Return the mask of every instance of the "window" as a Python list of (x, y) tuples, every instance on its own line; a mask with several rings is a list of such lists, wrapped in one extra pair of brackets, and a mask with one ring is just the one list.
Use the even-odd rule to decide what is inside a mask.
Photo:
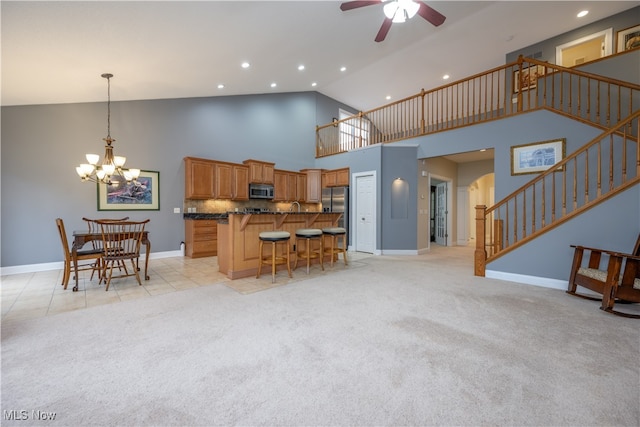
[(346, 120), (340, 122), (340, 126), (339, 133), (340, 137), (339, 142), (341, 151), (349, 151), (349, 150), (370, 145), (369, 144), (369, 139), (370, 121), (362, 116), (362, 118), (355, 116), (349, 112), (345, 110), (339, 109), (339, 116), (340, 120)]

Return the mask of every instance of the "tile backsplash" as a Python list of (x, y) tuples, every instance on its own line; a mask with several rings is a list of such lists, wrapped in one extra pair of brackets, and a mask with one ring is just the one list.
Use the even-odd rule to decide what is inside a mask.
[[(246, 207), (267, 209), (274, 212), (279, 211), (289, 211), (293, 203), (285, 202), (273, 202), (259, 199), (244, 201), (220, 200), (215, 199), (205, 200), (193, 200), (189, 199), (184, 201), (183, 213), (219, 213), (232, 212), (236, 210), (243, 211)], [(301, 203), (300, 208), (301, 212), (317, 212), (321, 211), (321, 204), (317, 203)], [(297, 211), (297, 206), (294, 206), (292, 210)]]

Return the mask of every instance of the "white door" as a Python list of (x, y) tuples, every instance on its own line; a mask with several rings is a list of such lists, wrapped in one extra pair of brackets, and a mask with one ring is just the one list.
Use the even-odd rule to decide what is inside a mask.
[(374, 253), (375, 248), (376, 228), (376, 217), (375, 212), (376, 202), (375, 179), (375, 174), (367, 173), (369, 174), (354, 174), (354, 179), (356, 188), (355, 197), (355, 214), (352, 222), (355, 226), (355, 234), (354, 238), (356, 251), (361, 252)]
[(447, 208), (447, 182), (443, 182), (436, 185), (436, 209), (435, 226), (436, 230), (435, 243), (441, 245), (446, 246), (448, 237), (447, 230), (447, 217), (448, 213)]

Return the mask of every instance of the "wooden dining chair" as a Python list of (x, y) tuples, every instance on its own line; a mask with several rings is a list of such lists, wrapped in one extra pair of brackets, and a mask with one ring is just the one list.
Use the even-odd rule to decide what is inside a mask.
[[(84, 217), (82, 219), (86, 222), (88, 226), (88, 230), (90, 234), (97, 234), (101, 233), (101, 229), (97, 219), (92, 219)], [(102, 252), (102, 239), (97, 240), (92, 240), (91, 243), (93, 248)], [(110, 221), (117, 222), (126, 221), (130, 218), (127, 216), (122, 218), (109, 219), (111, 218), (100, 219), (100, 221)], [(96, 261), (96, 265), (100, 275), (103, 269), (102, 262), (102, 256), (100, 259)], [(121, 264), (119, 266), (120, 269), (127, 267)], [(93, 280), (93, 272), (91, 278)], [(102, 276), (100, 282), (102, 282)]]
[[(74, 269), (74, 280), (79, 271), (92, 270), (91, 280), (95, 272), (98, 271), (99, 277), (101, 273), (101, 259), (103, 253), (101, 249), (96, 249), (92, 248), (87, 250), (77, 250), (78, 269)], [(60, 236), (64, 257), (64, 264), (62, 285), (66, 288), (68, 284), (73, 264), (72, 251), (69, 245), (63, 220), (57, 217), (56, 222), (57, 228)], [(90, 263), (85, 262), (90, 260)]]
[[(138, 270), (137, 262), (140, 256), (140, 247), (146, 224), (151, 220), (148, 219), (143, 221), (125, 221), (95, 220), (100, 225), (102, 238), (102, 276), (106, 284), (105, 291), (108, 291), (112, 278), (122, 278), (131, 276), (135, 276), (139, 285), (142, 285), (139, 275)], [(132, 267), (131, 274), (127, 268), (116, 276), (113, 275), (114, 271), (114, 266), (126, 265), (128, 259), (131, 263)]]

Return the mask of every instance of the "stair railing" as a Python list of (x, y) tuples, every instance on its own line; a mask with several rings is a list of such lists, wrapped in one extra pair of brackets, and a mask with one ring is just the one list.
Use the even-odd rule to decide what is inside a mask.
[(640, 109), (630, 116), (592, 140), (488, 209), (484, 206), (476, 206), (476, 248), (474, 258), (474, 274), (484, 276), (486, 264), (602, 202), (640, 182), (640, 134), (639, 129)]
[[(640, 107), (640, 86), (637, 85), (520, 56), (515, 62), (427, 91), (422, 90), (417, 94), (381, 107), (317, 127), (316, 132), (316, 158), (332, 155), (380, 143), (387, 143), (504, 118), (539, 109), (548, 109), (560, 114), (606, 129), (628, 116)], [(618, 55), (638, 54), (632, 50)]]

